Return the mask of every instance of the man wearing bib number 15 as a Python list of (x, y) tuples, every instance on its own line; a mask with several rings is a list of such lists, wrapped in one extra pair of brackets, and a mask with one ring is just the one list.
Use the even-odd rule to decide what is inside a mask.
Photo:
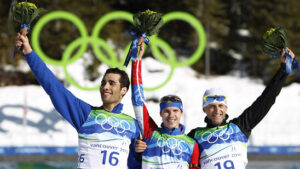
[(132, 61), (132, 100), (135, 112), (143, 137), (148, 145), (142, 156), (142, 168), (145, 169), (195, 169), (198, 167), (199, 157), (198, 145), (196, 141), (184, 134), (185, 130), (185, 126), (179, 123), (183, 112), (182, 102), (180, 98), (174, 95), (164, 96), (160, 102), (160, 115), (163, 121), (161, 127), (159, 128), (149, 115), (145, 102), (142, 80), (141, 68), (142, 62), (141, 58), (144, 52), (143, 45), (142, 43), (141, 46), (140, 53), (136, 61)]
[(121, 112), (123, 107), (123, 106), (120, 102), (128, 90), (130, 84), (128, 76), (125, 71), (115, 68), (111, 68), (107, 70), (102, 80), (100, 88), (100, 92), (103, 105), (100, 107), (93, 107), (82, 100), (74, 96), (71, 92), (67, 90), (47, 67), (43, 61), (39, 57), (31, 48), (28, 38), (18, 33), (16, 40), (16, 47), (22, 47), (22, 52), (32, 71), (41, 85), (49, 96), (56, 110), (75, 128), (78, 133), (79, 146), (78, 149), (78, 169), (139, 169), (141, 165), (140, 159), (134, 151), (134, 145), (140, 133), (137, 121), (131, 117)]
[[(285, 65), (286, 60), (285, 55), (285, 50), (282, 51), (281, 56), (282, 63), (280, 68), (260, 96), (255, 100), (253, 104), (249, 107), (238, 117), (226, 122), (228, 118), (227, 111), (227, 96), (223, 90), (219, 88), (212, 88), (205, 91), (203, 98), (203, 110), (206, 115), (205, 121), (208, 125), (205, 127), (200, 127), (192, 130), (188, 135), (196, 140), (199, 144), (200, 158), (200, 165), (202, 169), (244, 169), (248, 161), (247, 158), (247, 142), (252, 130), (264, 117), (275, 102), (276, 97), (280, 92), (287, 76)], [(287, 51), (291, 56), (293, 60), (295, 56), (291, 50), (287, 48)]]

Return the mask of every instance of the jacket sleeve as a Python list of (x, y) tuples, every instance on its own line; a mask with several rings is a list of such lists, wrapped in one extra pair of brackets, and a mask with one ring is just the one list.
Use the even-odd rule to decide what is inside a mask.
[(200, 157), (199, 151), (199, 147), (197, 142), (195, 140), (195, 144), (193, 152), (191, 158), (190, 166), (189, 169), (198, 169)]
[(71, 92), (66, 89), (49, 69), (46, 65), (39, 57), (34, 51), (24, 56), (36, 78), (40, 84), (49, 96), (55, 108), (77, 131), (87, 118), (92, 108), (91, 106), (73, 95)]
[(139, 153), (135, 152), (135, 148), (136, 140), (139, 138), (140, 134), (140, 129), (139, 129), (137, 121), (135, 119), (136, 129), (136, 134), (134, 138), (134, 139), (131, 140), (131, 143), (129, 148), (130, 150), (128, 160), (128, 169), (141, 169), (142, 163), (142, 153)]
[(135, 115), (138, 121), (139, 126), (142, 134), (145, 139), (146, 139), (150, 138), (153, 132), (157, 127), (157, 126), (153, 120), (149, 115), (148, 110), (145, 103), (142, 80), (141, 69), (142, 61), (138, 59), (137, 60), (132, 62), (132, 71), (131, 76), (132, 84), (132, 102), (134, 109)]
[(251, 130), (263, 119), (270, 109), (275, 102), (276, 98), (280, 92), (284, 84), (287, 77), (287, 75), (285, 69), (285, 64), (281, 63), (281, 67), (280, 68), (267, 86), (264, 90), (262, 94), (254, 101), (252, 105), (245, 110), (244, 111), (240, 116), (232, 120), (233, 123), (237, 124), (246, 136), (249, 137), (251, 133)]

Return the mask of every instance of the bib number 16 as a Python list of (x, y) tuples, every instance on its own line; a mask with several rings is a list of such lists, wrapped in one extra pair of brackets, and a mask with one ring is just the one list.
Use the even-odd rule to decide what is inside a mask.
[[(119, 153), (117, 152), (112, 152), (109, 154), (110, 153), (105, 150), (104, 150), (100, 152), (102, 153), (100, 154), (103, 154), (102, 164), (104, 165), (108, 163), (112, 166), (114, 166), (118, 165), (119, 161), (118, 157)], [(79, 162), (82, 163), (83, 163), (85, 158), (85, 154), (81, 154), (79, 157)]]
[(108, 154), (106, 150), (102, 151), (101, 150), (101, 154), (103, 154), (102, 164), (105, 165), (107, 162), (108, 161), (110, 165), (115, 166), (117, 165), (119, 161), (118, 157), (119, 153), (117, 152), (112, 152), (110, 153), (108, 158), (107, 159)]
[[(228, 160), (223, 163), (224, 169), (236, 169), (234, 167), (234, 163), (230, 160)], [(222, 169), (221, 163), (219, 162), (214, 165), (215, 166), (218, 168), (216, 169)]]

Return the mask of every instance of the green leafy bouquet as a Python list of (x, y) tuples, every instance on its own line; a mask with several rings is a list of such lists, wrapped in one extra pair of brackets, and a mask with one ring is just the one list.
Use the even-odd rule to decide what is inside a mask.
[(145, 11), (134, 14), (133, 19), (133, 24), (136, 30), (142, 33), (146, 33), (148, 37), (149, 36), (150, 36), (157, 33), (163, 24), (162, 15), (161, 13), (157, 13), (148, 9)]
[[(17, 3), (18, 2), (14, 1), (13, 2), (10, 9), (10, 15), (11, 19), (10, 19), (12, 24), (15, 28), (18, 27), (20, 28), (20, 32), (22, 35), (26, 35), (29, 31), (30, 29), (30, 25), (34, 19), (36, 19), (41, 13), (45, 11), (45, 10), (41, 8), (37, 8), (35, 4), (31, 3), (26, 1)], [(15, 49), (13, 58), (15, 58), (17, 50), (18, 50), (16, 46)]]
[[(269, 29), (263, 36), (263, 44), (262, 51), (264, 54), (273, 58), (281, 54), (281, 53), (284, 48), (286, 51), (287, 44), (287, 36), (286, 32), (284, 28), (280, 26), (277, 26), (279, 27)], [(296, 69), (297, 67), (298, 69), (298, 62), (295, 58), (292, 62), (292, 57), (287, 53), (289, 52), (285, 51), (286, 61), (286, 71), (288, 74), (292, 72), (292, 67)]]
[(130, 60), (131, 59), (135, 60), (138, 55), (139, 55), (140, 45), (145, 42), (148, 46), (150, 40), (146, 37), (157, 33), (162, 26), (163, 25), (162, 14), (147, 9), (146, 11), (137, 13), (133, 15), (133, 21), (134, 29), (130, 30), (130, 34), (134, 36), (135, 36), (132, 42), (129, 52), (126, 57), (124, 65), (127, 66)]
[(279, 26), (279, 27), (270, 29), (263, 35), (263, 39), (264, 41), (262, 51), (265, 55), (273, 57), (275, 57), (281, 53), (282, 49), (286, 47), (287, 45), (287, 36), (286, 32), (283, 28)]
[(41, 13), (41, 12), (45, 11), (45, 10), (41, 8), (37, 8), (35, 4), (26, 1), (17, 3), (14, 1), (11, 7), (10, 11), (11, 21), (14, 26), (20, 26), (21, 30), (19, 31), (23, 34), (26, 34), (29, 30), (30, 29), (30, 25), (34, 19), (36, 19)]

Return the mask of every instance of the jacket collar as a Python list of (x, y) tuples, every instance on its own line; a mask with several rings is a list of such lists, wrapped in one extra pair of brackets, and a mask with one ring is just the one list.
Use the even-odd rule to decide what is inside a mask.
[(170, 129), (164, 126), (162, 125), (164, 124), (161, 124), (161, 128), (162, 132), (167, 134), (170, 135), (180, 135), (184, 134), (185, 130), (185, 126), (181, 124), (179, 124), (179, 128), (176, 128)]
[[(121, 113), (123, 108), (123, 104), (121, 103), (120, 103), (114, 107), (112, 111), (112, 113), (120, 114)], [(100, 109), (104, 109), (105, 110), (103, 106), (103, 104), (100, 108)], [(108, 112), (110, 112), (109, 110)]]
[(205, 121), (207, 124), (207, 126), (205, 127), (212, 128), (225, 125), (228, 118), (229, 118), (228, 114), (227, 113), (224, 119), (220, 125), (216, 125), (212, 123), (211, 119), (208, 119), (206, 115), (204, 122)]

